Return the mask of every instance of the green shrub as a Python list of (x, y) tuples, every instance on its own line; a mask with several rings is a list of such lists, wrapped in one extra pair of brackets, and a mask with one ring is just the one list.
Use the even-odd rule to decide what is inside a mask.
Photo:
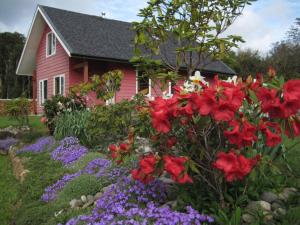
[(135, 105), (133, 101), (124, 100), (119, 103), (113, 105), (103, 106), (98, 106), (94, 108), (91, 112), (91, 116), (88, 122), (88, 132), (91, 138), (91, 144), (94, 145), (98, 144), (104, 146), (105, 146), (109, 143), (122, 139), (128, 135), (129, 130), (133, 123), (133, 117), (132, 115)]
[(54, 96), (50, 99), (46, 100), (44, 104), (44, 112), (45, 116), (47, 119), (47, 124), (50, 134), (53, 134), (55, 127), (54, 121), (57, 116), (65, 113), (68, 112), (78, 111), (86, 109), (86, 102), (84, 98), (80, 96), (73, 95), (69, 97), (65, 97), (61, 95), (57, 95), (55, 96)]
[(75, 198), (79, 199), (82, 195), (94, 195), (98, 192), (104, 187), (108, 185), (108, 181), (100, 178), (100, 179), (95, 177), (94, 175), (81, 175), (68, 183), (60, 193), (59, 193), (56, 201), (62, 205), (60, 206), (67, 206), (71, 200)]
[(55, 125), (54, 135), (56, 139), (62, 139), (65, 137), (70, 136), (74, 136), (78, 138), (81, 142), (82, 144), (87, 145), (91, 142), (90, 141), (91, 137), (88, 134), (87, 130), (87, 126), (88, 120), (90, 116), (90, 112), (86, 110), (81, 111), (67, 112), (57, 116), (54, 120), (54, 127)]
[(17, 120), (20, 126), (29, 125), (29, 117), (31, 102), (26, 98), (21, 97), (21, 98), (14, 99), (6, 103), (6, 113), (13, 119)]

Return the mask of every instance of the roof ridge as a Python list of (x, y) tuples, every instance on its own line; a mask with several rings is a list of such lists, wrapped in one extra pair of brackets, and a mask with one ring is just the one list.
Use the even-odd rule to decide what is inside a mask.
[(106, 18), (99, 16), (85, 13), (73, 11), (59, 8), (45, 5), (38, 4), (38, 7), (43, 8), (47, 8), (63, 11), (76, 14), (80, 14), (86, 16), (95, 17), (100, 19), (114, 21), (128, 24), (132, 24), (133, 21), (131, 22), (124, 21), (116, 19)]

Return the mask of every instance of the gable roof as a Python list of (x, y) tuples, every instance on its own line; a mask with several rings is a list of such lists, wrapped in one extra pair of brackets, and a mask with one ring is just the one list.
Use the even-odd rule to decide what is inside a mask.
[[(134, 55), (134, 48), (133, 41), (135, 34), (131, 28), (133, 24), (126, 22), (103, 18), (98, 16), (94, 16), (45, 6), (38, 5), (36, 13), (42, 17), (48, 25), (54, 32), (60, 42), (70, 57), (81, 57), (105, 60), (120, 61), (128, 62)], [(207, 64), (204, 69), (206, 71), (228, 74), (235, 74), (235, 72), (220, 60), (216, 60)], [(38, 19), (36, 14), (33, 22), (26, 42), (32, 37), (37, 35), (32, 34), (37, 19)], [(165, 52), (168, 59), (175, 64), (176, 60), (172, 51)], [(22, 55), (17, 72), (19, 74), (24, 74), (19, 68), (25, 60), (23, 53)], [(26, 43), (23, 51), (26, 53)], [(32, 46), (33, 48), (37, 48), (37, 46)]]

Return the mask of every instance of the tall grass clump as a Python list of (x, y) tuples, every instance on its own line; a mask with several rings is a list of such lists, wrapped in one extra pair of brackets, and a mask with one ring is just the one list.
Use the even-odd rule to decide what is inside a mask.
[(90, 144), (90, 137), (88, 134), (87, 127), (87, 123), (90, 116), (90, 112), (86, 110), (82, 111), (75, 111), (67, 113), (62, 114), (55, 119), (55, 126), (54, 135), (56, 139), (62, 139), (65, 137), (70, 136), (77, 137), (83, 145), (88, 145), (89, 142)]

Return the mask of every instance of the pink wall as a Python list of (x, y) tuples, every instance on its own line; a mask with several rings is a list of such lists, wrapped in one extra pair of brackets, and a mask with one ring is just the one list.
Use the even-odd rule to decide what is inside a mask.
[(40, 98), (39, 93), (39, 81), (43, 79), (47, 79), (48, 85), (48, 98), (52, 97), (54, 90), (54, 77), (58, 75), (65, 74), (65, 90), (67, 94), (69, 83), (69, 58), (67, 54), (60, 43), (58, 39), (56, 39), (56, 54), (48, 57), (46, 57), (46, 34), (51, 31), (49, 27), (46, 26), (41, 39), (38, 49), (37, 54), (36, 65), (37, 83), (38, 93), (37, 97), (38, 101), (37, 108), (37, 113), (40, 114), (42, 113), (42, 108), (39, 101)]

